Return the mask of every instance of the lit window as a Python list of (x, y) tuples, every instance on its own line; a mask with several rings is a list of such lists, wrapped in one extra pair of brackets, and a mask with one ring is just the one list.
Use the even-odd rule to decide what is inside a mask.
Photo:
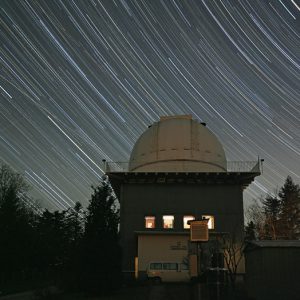
[(163, 228), (167, 229), (174, 228), (174, 216), (170, 215), (166, 215), (164, 216), (163, 217)]
[(214, 229), (214, 216), (210, 215), (202, 215), (202, 218), (209, 219), (208, 224), (208, 229)]
[(145, 228), (155, 228), (155, 216), (146, 216), (145, 219)]
[(184, 216), (183, 219), (183, 223), (184, 229), (188, 229), (190, 228), (190, 224), (189, 226), (188, 221), (194, 220), (196, 218), (193, 216)]

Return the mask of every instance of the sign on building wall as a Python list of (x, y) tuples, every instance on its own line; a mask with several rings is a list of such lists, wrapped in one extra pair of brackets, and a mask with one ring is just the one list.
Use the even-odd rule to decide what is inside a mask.
[(208, 241), (209, 237), (208, 232), (208, 221), (206, 218), (205, 220), (193, 221), (190, 222), (191, 227), (190, 228), (190, 240), (193, 242), (204, 242)]
[(187, 248), (187, 242), (183, 243), (182, 241), (176, 241), (176, 243), (174, 243), (171, 245), (170, 246), (170, 250), (185, 250), (186, 252)]

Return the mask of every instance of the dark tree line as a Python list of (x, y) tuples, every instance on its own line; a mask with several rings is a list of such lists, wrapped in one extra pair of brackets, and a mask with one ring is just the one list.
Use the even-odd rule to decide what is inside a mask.
[(121, 255), (118, 230), (119, 218), (119, 212), (118, 205), (107, 178), (103, 178), (98, 187), (94, 187), (88, 207), (84, 210), (79, 201), (72, 207), (62, 211), (35, 210), (27, 194), (29, 187), (22, 176), (16, 173), (6, 165), (0, 165), (0, 291), (4, 292), (9, 287), (13, 290), (13, 286), (20, 286), (22, 289), (36, 287), (37, 283), (44, 285), (55, 285), (65, 289), (96, 294), (105, 293), (119, 286), (121, 281)]
[(284, 184), (275, 195), (268, 195), (259, 202), (257, 202), (248, 209), (248, 217), (249, 221), (246, 227), (246, 236), (248, 240), (261, 239), (277, 240), (278, 239), (286, 239), (291, 240), (296, 239), (300, 239), (300, 188), (298, 184), (295, 184), (290, 176), (288, 176)]

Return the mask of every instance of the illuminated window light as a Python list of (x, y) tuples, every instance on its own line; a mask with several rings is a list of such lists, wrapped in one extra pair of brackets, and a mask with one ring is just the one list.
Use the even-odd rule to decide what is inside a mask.
[(190, 215), (186, 216), (184, 216), (183, 219), (183, 225), (184, 229), (190, 229), (190, 224), (189, 226), (188, 221), (195, 220), (195, 217)]
[(214, 227), (214, 216), (210, 215), (202, 215), (202, 218), (209, 219), (208, 224), (208, 229), (214, 229), (215, 225)]
[(150, 228), (155, 228), (155, 216), (145, 216), (145, 228), (152, 229)]
[(167, 215), (163, 216), (163, 228), (168, 229), (170, 229), (174, 228), (174, 216), (172, 215)]

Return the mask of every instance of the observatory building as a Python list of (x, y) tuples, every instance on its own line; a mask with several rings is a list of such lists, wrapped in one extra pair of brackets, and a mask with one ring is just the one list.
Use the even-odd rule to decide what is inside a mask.
[(208, 223), (210, 238), (223, 233), (233, 233), (237, 239), (242, 239), (244, 222), (243, 205), (243, 191), (260, 173), (260, 161), (250, 162), (227, 162), (222, 145), (214, 134), (204, 124), (192, 119), (190, 115), (160, 117), (159, 121), (148, 127), (135, 144), (132, 150), (129, 163), (106, 162), (106, 173), (120, 201), (121, 213), (120, 227), (121, 245), (123, 249), (123, 272), (137, 276), (145, 274), (148, 264), (154, 261), (167, 261), (186, 262), (193, 249), (190, 240), (190, 226), (188, 221), (206, 218)]

